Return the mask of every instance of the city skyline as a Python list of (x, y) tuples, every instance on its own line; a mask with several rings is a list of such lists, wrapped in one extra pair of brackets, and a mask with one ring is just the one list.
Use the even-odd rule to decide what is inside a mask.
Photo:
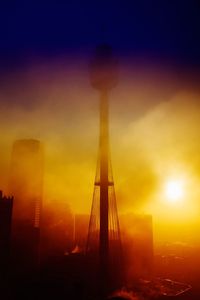
[[(118, 197), (118, 204), (120, 213), (132, 212), (136, 211), (155, 214), (157, 218), (166, 219), (166, 224), (172, 216), (181, 222), (187, 221), (194, 227), (196, 223), (199, 227), (198, 216), (199, 174), (198, 170), (199, 160), (198, 155), (199, 144), (198, 140), (199, 112), (198, 98), (199, 94), (194, 82), (191, 87), (191, 80), (175, 79), (179, 82), (174, 81), (175, 73), (153, 68), (147, 71), (147, 67), (134, 69), (122, 66), (120, 77), (120, 86), (112, 93), (110, 102), (111, 150), (113, 154), (114, 172), (116, 179), (116, 190)], [(95, 164), (97, 156), (98, 110), (98, 94), (89, 87), (88, 72), (85, 62), (82, 66), (65, 70), (61, 64), (47, 64), (41, 71), (41, 66), (34, 66), (28, 71), (24, 71), (23, 76), (11, 84), (9, 92), (5, 85), (3, 94), (1, 128), (2, 132), (0, 165), (2, 169), (1, 177), (1, 187), (6, 193), (12, 142), (17, 138), (35, 138), (41, 140), (45, 147), (45, 168), (44, 197), (45, 201), (66, 201), (70, 206), (72, 210), (78, 213), (89, 213), (92, 196), (92, 186), (95, 173)], [(186, 192), (185, 201), (176, 205), (167, 204), (164, 189), (167, 180), (175, 179), (179, 180), (181, 176), (186, 182)], [(8, 104), (14, 97), (19, 99), (15, 105), (6, 106), (5, 98)], [(29, 98), (36, 101), (30, 106), (25, 100)], [(22, 93), (21, 87), (25, 79), (27, 82)], [(77, 175), (81, 179), (77, 190)], [(164, 212), (167, 210), (173, 210), (173, 215)], [(19, 81), (20, 85), (15, 84)], [(80, 87), (76, 88), (79, 83)]]
[(103, 1), (36, 1), (31, 0), (13, 3), (1, 2), (0, 7), (0, 113), (0, 205), (1, 225), (0, 229), (1, 257), (1, 292), (8, 300), (23, 299), (29, 295), (30, 299), (49, 299), (62, 298), (78, 300), (136, 299), (159, 300), (166, 296), (177, 296), (181, 299), (188, 295), (192, 299), (199, 299), (200, 258), (199, 254), (200, 244), (200, 90), (199, 82), (200, 76), (200, 6), (197, 1), (169, 3), (150, 3), (146, 0), (138, 2), (117, 0)]

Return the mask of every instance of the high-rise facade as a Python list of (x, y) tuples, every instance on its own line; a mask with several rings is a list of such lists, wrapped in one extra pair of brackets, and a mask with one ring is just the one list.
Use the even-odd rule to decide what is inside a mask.
[(40, 219), (42, 202), (43, 174), (43, 148), (40, 141), (31, 139), (15, 140), (12, 151), (10, 171), (9, 184), (9, 191), (14, 197), (12, 228), (12, 250), (13, 265), (16, 265), (16, 269), (23, 270), (22, 264), (26, 268), (32, 268), (37, 265), (39, 256)]
[(11, 194), (15, 197), (15, 201), (13, 209), (13, 220), (21, 220), (29, 222), (35, 227), (39, 227), (40, 219), (40, 215), (42, 200), (43, 174), (43, 149), (40, 141), (31, 139), (27, 139), (23, 140), (18, 140), (14, 142), (11, 159), (9, 183), (9, 190)]

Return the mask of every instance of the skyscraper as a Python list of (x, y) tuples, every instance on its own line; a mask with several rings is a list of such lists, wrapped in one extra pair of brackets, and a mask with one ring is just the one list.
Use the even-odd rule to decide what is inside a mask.
[(32, 267), (37, 264), (39, 247), (40, 225), (40, 219), (42, 200), (43, 174), (43, 149), (41, 144), (38, 140), (28, 139), (23, 140), (18, 140), (14, 142), (11, 160), (9, 184), (9, 192), (14, 196), (15, 200), (13, 207), (12, 236), (12, 252), (13, 264), (16, 264), (16, 269), (23, 269), (22, 265), (26, 268)]
[(34, 227), (39, 227), (40, 219), (40, 213), (42, 197), (43, 177), (43, 149), (41, 144), (39, 141), (31, 139), (24, 140), (18, 140), (14, 142), (12, 153), (11, 162), (9, 184), (9, 189), (11, 193), (15, 198), (15, 201), (13, 209), (13, 220), (22, 220), (30, 222)]

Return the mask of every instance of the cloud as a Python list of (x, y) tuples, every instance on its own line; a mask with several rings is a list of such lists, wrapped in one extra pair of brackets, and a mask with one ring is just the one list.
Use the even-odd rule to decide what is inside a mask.
[[(0, 146), (1, 151), (0, 164), (2, 171), (0, 176), (2, 188), (6, 190), (10, 156), (13, 140), (21, 138), (33, 138), (41, 140), (45, 147), (45, 198), (66, 198), (73, 210), (84, 212), (90, 212), (92, 192), (97, 160), (99, 115), (98, 92), (91, 88), (88, 76), (88, 67), (85, 61), (81, 60), (74, 62), (63, 58), (58, 61), (36, 63), (23, 70), (7, 76), (1, 86), (0, 104), (1, 112), (0, 130), (1, 136)], [(199, 176), (198, 167), (200, 163), (198, 156), (200, 146), (198, 137), (199, 119), (199, 109), (198, 94), (184, 92), (173, 96), (174, 86), (176, 91), (179, 85), (177, 82), (172, 84), (172, 78), (163, 71), (156, 70), (136, 67), (138, 68), (122, 71), (119, 86), (111, 93), (110, 108), (110, 124), (111, 148), (114, 176), (118, 202), (121, 210), (134, 208), (145, 205), (151, 198), (158, 187), (161, 176), (175, 162), (193, 169), (195, 174)]]

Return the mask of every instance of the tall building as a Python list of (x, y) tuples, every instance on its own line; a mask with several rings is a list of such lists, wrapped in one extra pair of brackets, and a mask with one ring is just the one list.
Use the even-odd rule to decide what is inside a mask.
[(112, 48), (108, 45), (104, 44), (97, 47), (94, 57), (91, 63), (90, 74), (91, 83), (94, 88), (97, 89), (100, 95), (100, 122), (99, 145), (99, 158), (94, 186), (93, 200), (89, 225), (88, 239), (86, 249), (86, 253), (98, 253), (99, 269), (99, 281), (101, 284), (101, 292), (105, 295), (114, 283), (116, 281), (115, 275), (120, 272), (116, 268), (121, 259), (121, 245), (120, 232), (117, 208), (112, 171), (110, 155), (109, 136), (109, 96), (111, 89), (117, 85), (117, 62), (113, 54)]
[(10, 248), (11, 228), (12, 209), (13, 207), (13, 197), (4, 197), (2, 191), (0, 191), (0, 279), (4, 278), (6, 274), (8, 267), (10, 252)]
[(24, 140), (18, 140), (14, 142), (12, 153), (11, 162), (9, 184), (9, 189), (11, 193), (14, 197), (15, 201), (13, 209), (13, 220), (21, 220), (30, 222), (34, 227), (39, 227), (40, 221), (40, 214), (42, 199), (43, 177), (43, 149), (40, 141), (31, 139), (26, 139)]
[(19, 140), (15, 141), (13, 146), (11, 160), (9, 183), (9, 191), (14, 197), (12, 228), (12, 250), (13, 266), (18, 270), (23, 270), (23, 265), (25, 269), (32, 268), (37, 265), (39, 252), (40, 221), (41, 208), (42, 202), (43, 174), (43, 148), (39, 140), (26, 139), (24, 140)]

